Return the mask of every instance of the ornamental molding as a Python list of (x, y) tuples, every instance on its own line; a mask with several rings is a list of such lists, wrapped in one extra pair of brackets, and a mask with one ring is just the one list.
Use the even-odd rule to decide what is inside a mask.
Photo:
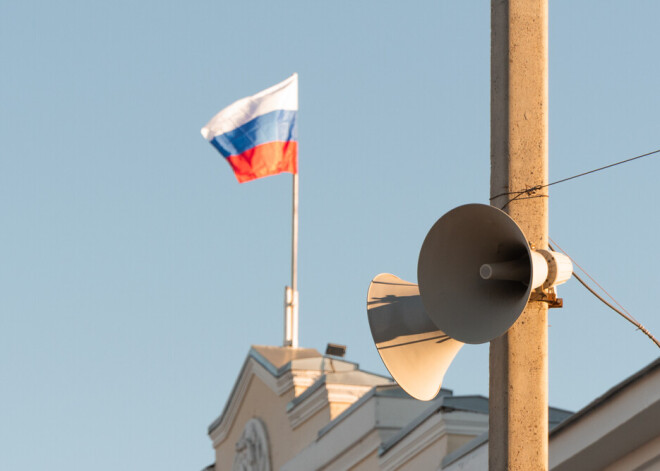
[(271, 471), (269, 443), (266, 428), (263, 422), (259, 418), (254, 418), (246, 422), (242, 435), (235, 445), (236, 452), (232, 468), (232, 471)]

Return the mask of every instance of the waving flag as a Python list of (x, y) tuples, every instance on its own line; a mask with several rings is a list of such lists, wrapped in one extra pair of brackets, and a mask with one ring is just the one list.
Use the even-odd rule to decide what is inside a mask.
[(297, 139), (298, 77), (296, 73), (284, 81), (252, 96), (244, 98), (235, 102), (215, 115), (201, 130), (202, 135), (227, 159), (240, 183), (284, 172), (297, 173)]

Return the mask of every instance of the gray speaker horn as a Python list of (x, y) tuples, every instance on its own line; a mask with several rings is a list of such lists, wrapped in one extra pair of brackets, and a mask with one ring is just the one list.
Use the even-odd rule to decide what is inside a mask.
[(417, 285), (403, 280), (391, 274), (380, 274), (373, 279), (368, 290), (367, 309), (370, 328), (374, 342), (385, 365), (392, 376), (407, 393), (420, 400), (432, 400), (440, 390), (444, 376), (450, 364), (462, 346), (462, 342), (454, 340), (436, 327), (424, 310)]
[(506, 213), (494, 207), (480, 204), (469, 204), (452, 209), (437, 221), (426, 236), (420, 252), (418, 264), (418, 276), (419, 288), (424, 308), (436, 326), (454, 339), (467, 343), (474, 344), (487, 342), (505, 333), (516, 321), (526, 306), (532, 290), (543, 285), (548, 280), (548, 264), (542, 254), (531, 250), (523, 231)]

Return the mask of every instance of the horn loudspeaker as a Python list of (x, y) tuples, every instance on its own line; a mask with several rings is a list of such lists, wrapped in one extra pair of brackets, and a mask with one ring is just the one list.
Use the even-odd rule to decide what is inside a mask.
[(424, 310), (417, 285), (403, 280), (392, 274), (380, 274), (373, 279), (368, 290), (367, 309), (370, 328), (374, 342), (385, 365), (392, 376), (407, 393), (420, 400), (429, 400), (434, 398), (440, 390), (444, 376), (449, 366), (463, 344), (447, 335), (437, 327)]
[(425, 309), (434, 324), (452, 338), (465, 343), (475, 344), (487, 342), (505, 333), (519, 317), (526, 305), (533, 289), (544, 284), (548, 274), (548, 266), (542, 255), (531, 250), (523, 231), (506, 213), (494, 207), (481, 204), (468, 204), (456, 208), (443, 215), (433, 226), (423, 242), (418, 261), (418, 278), (420, 295)]

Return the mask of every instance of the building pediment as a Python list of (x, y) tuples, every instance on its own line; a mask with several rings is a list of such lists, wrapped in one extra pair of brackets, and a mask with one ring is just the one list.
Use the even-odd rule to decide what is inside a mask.
[(238, 414), (242, 407), (246, 406), (245, 400), (251, 397), (249, 391), (255, 377), (272, 392), (272, 398), (264, 398), (270, 402), (275, 402), (288, 392), (292, 391), (295, 398), (296, 390), (303, 391), (312, 384), (322, 374), (318, 366), (322, 361), (322, 355), (315, 349), (260, 346), (251, 346), (222, 414), (209, 425), (208, 432), (215, 448), (224, 441), (233, 425)]
[[(316, 439), (317, 432), (377, 385), (391, 384), (392, 379), (360, 370), (357, 364), (334, 357), (321, 355), (316, 349), (281, 347), (253, 346), (249, 351), (222, 414), (209, 427), (209, 434), (216, 452), (216, 464), (220, 464), (220, 469), (261, 469), (266, 466), (277, 469), (294, 454)], [(274, 452), (272, 461), (263, 450), (283, 450), (287, 452)]]

